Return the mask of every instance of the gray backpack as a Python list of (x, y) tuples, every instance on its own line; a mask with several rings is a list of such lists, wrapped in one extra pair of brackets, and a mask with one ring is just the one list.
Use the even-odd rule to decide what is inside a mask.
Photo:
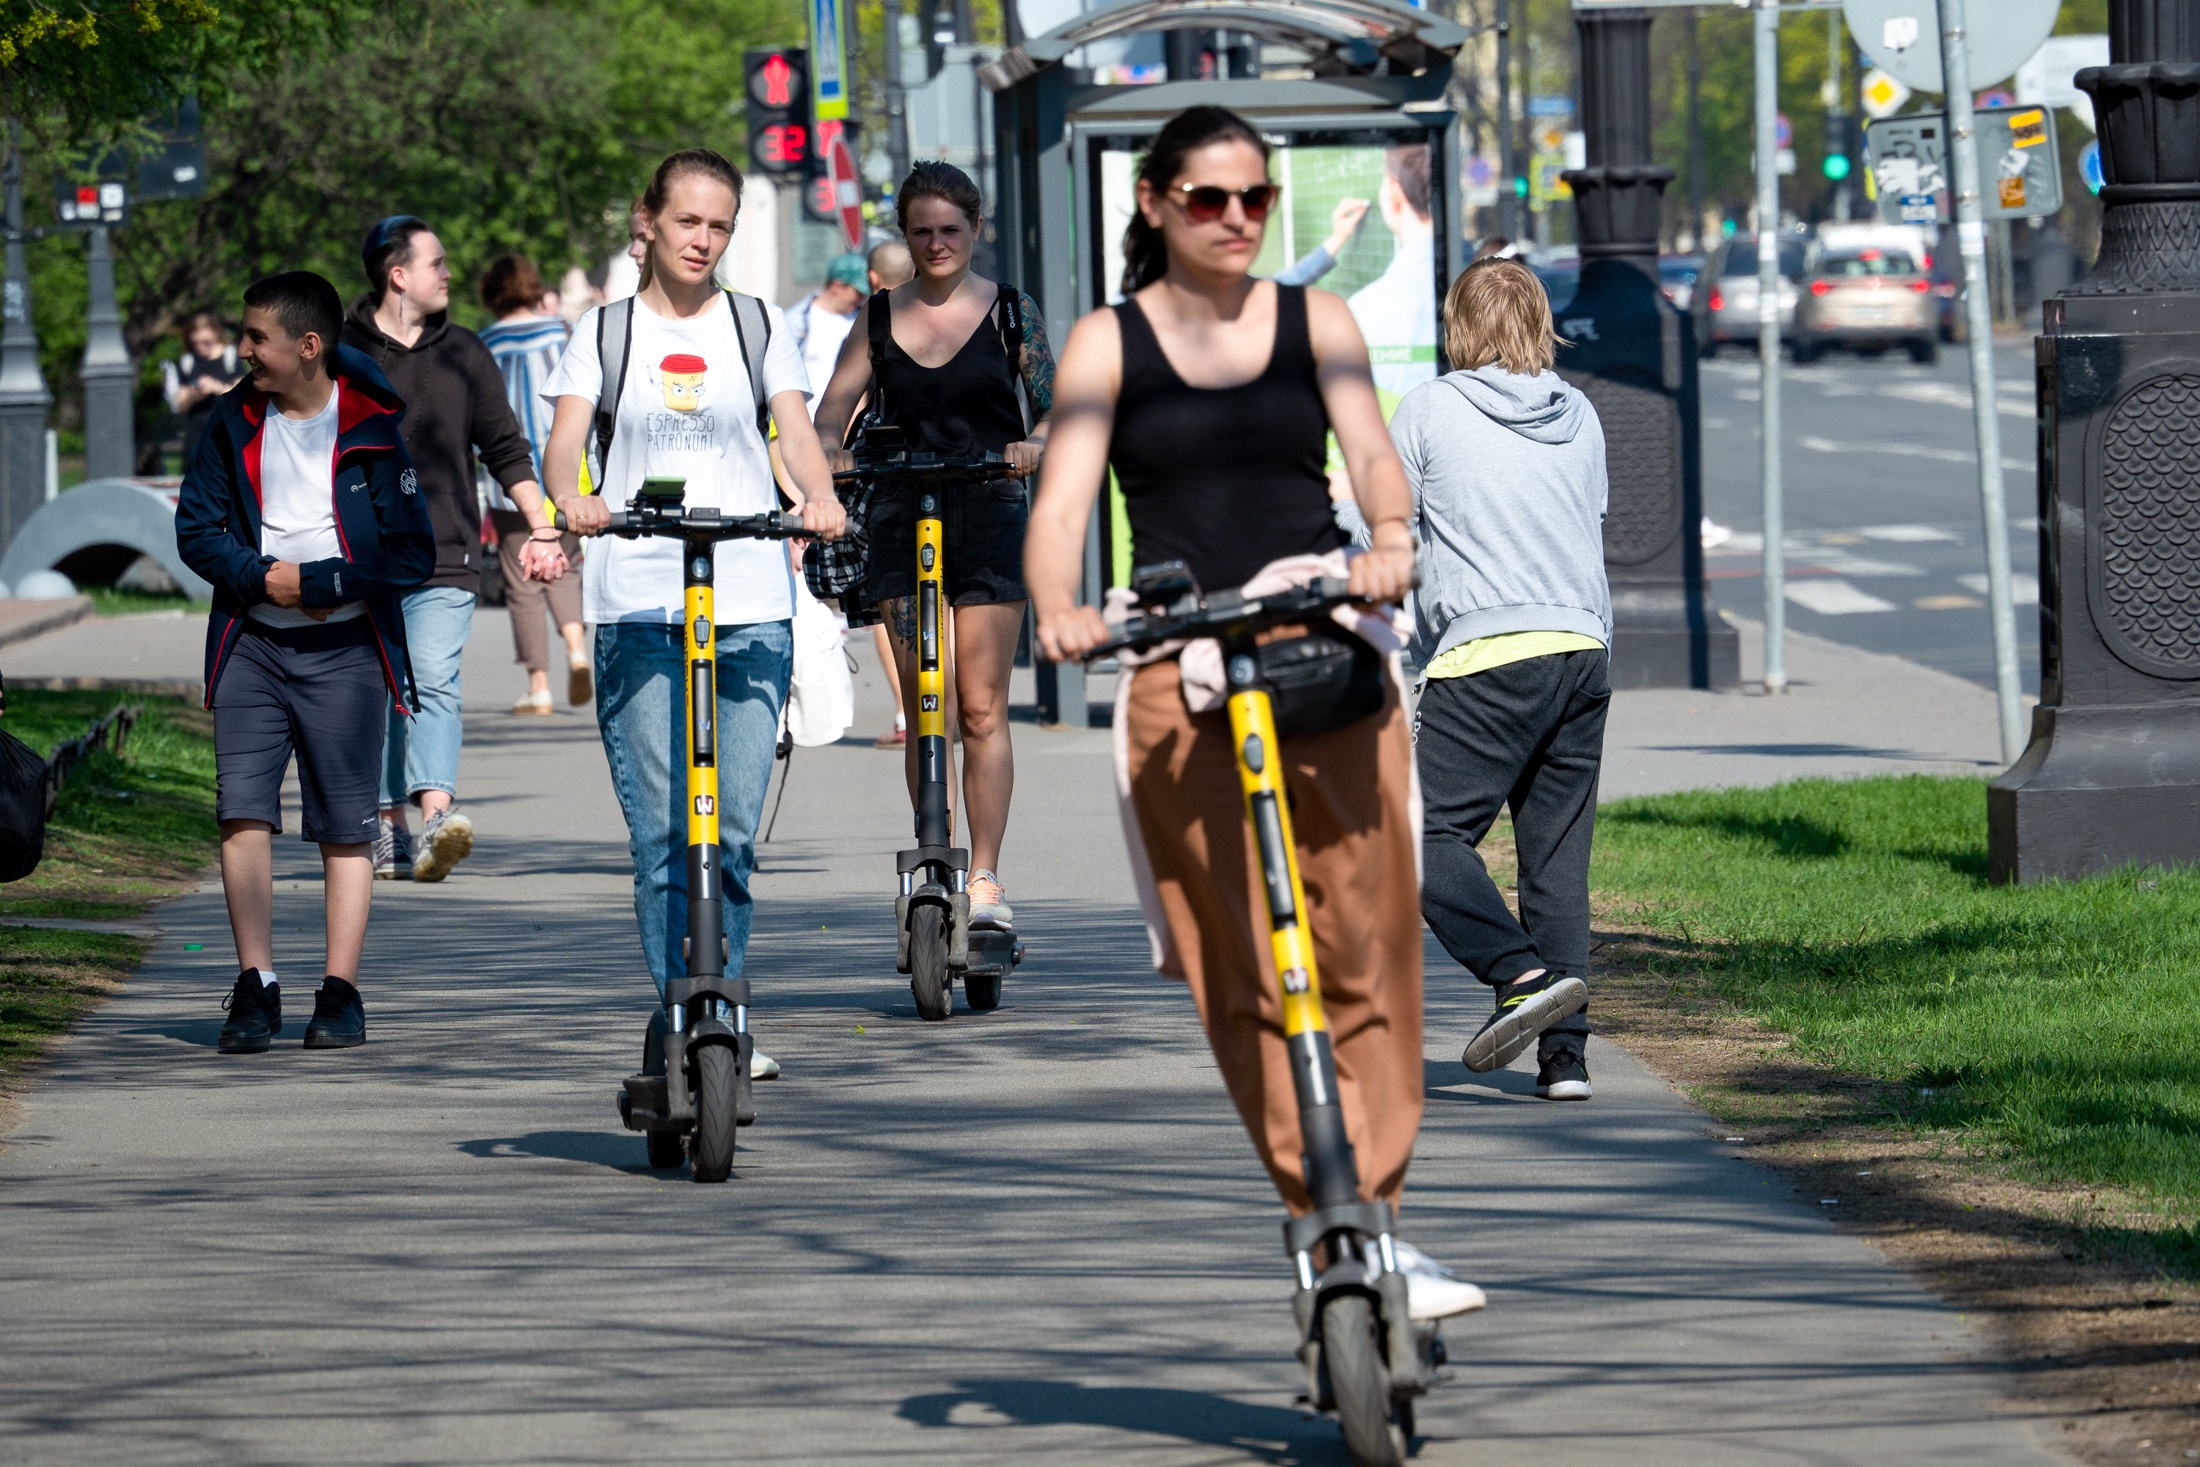
[[(605, 306), (598, 311), (597, 345), (604, 386), (596, 405), (592, 449), (587, 466), (591, 485), (597, 493), (602, 490), (630, 355), (635, 297), (629, 296)], [(760, 436), (769, 441), (771, 414), (762, 377), (771, 328), (768, 315), (760, 299), (733, 290), (725, 290), (751, 387), (756, 426)]]

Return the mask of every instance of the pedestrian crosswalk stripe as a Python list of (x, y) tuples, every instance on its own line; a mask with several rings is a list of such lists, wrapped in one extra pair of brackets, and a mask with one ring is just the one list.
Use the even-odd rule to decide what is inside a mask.
[(1784, 588), (1787, 599), (1808, 610), (1828, 616), (1891, 611), (1896, 609), (1893, 603), (1870, 594), (1841, 579), (1814, 579), (1791, 582)]

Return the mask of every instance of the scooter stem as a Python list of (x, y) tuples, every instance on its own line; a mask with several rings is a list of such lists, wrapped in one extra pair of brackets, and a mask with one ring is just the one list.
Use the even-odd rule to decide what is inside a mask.
[(944, 546), (941, 489), (927, 487), (918, 494), (916, 530), (918, 699), (917, 704), (918, 775), (915, 835), (919, 846), (949, 846), (951, 838), (948, 810), (947, 737), (945, 714), (945, 661), (943, 611)]
[(1260, 679), (1252, 640), (1232, 637), (1225, 648), (1230, 726), (1249, 825), (1254, 835), (1268, 908), (1272, 955), (1278, 978), (1286, 1042), (1300, 1114), (1303, 1178), (1317, 1210), (1359, 1202), (1356, 1159), (1345, 1128), (1311, 933), (1303, 923), (1306, 909), (1270, 696)]
[(692, 979), (721, 977), (725, 968), (722, 938), (722, 883), (715, 736), (714, 585), (715, 543), (708, 536), (683, 536), (684, 565), (685, 655), (688, 708), (687, 820), (688, 932), (687, 976)]

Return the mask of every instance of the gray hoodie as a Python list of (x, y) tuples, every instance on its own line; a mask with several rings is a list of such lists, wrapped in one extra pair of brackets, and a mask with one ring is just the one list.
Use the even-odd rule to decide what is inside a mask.
[(1527, 631), (1574, 631), (1610, 644), (1612, 613), (1603, 555), (1602, 524), (1609, 503), (1605, 440), (1594, 407), (1552, 371), (1520, 377), (1494, 363), (1471, 371), (1453, 371), (1406, 394), (1389, 425), (1415, 497), (1420, 544), (1414, 656), (1424, 666), (1442, 651), (1478, 638)]

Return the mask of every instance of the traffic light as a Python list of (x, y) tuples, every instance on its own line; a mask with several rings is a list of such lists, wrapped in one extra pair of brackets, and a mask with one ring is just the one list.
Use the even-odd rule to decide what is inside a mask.
[(763, 48), (746, 51), (744, 69), (750, 161), (753, 169), (773, 178), (801, 180), (809, 175), (814, 156), (806, 50), (799, 48)]
[(1849, 177), (1853, 166), (1853, 129), (1849, 118), (1844, 114), (1830, 111), (1825, 118), (1825, 145), (1822, 171), (1826, 180), (1838, 184)]

